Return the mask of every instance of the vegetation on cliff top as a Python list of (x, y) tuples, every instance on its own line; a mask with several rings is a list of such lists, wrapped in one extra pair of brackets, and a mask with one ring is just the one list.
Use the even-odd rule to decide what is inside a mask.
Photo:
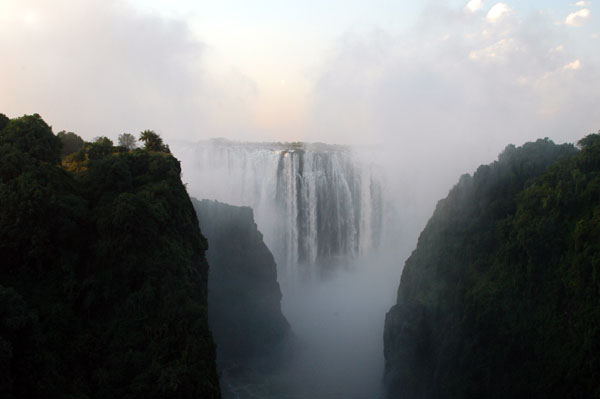
[(517, 148), (509, 146), (493, 164), (480, 167), (473, 176), (465, 175), (438, 206), (419, 239), (417, 248), (406, 262), (399, 289), (397, 303), (387, 315), (385, 333), (386, 381), (390, 397), (422, 398), (431, 397), (499, 397), (600, 397), (600, 135), (590, 135), (579, 142), (580, 150), (570, 145), (556, 145), (546, 139)]
[(44, 397), (119, 398), (219, 398), (214, 345), (207, 324), (207, 265), (204, 255), (207, 243), (200, 233), (194, 210), (181, 180), (179, 163), (161, 142), (149, 149), (116, 148), (108, 138), (100, 138), (92, 143), (85, 143), (72, 133), (54, 134), (38, 114), (10, 120), (0, 113), (0, 347), (0, 396), (7, 398)]

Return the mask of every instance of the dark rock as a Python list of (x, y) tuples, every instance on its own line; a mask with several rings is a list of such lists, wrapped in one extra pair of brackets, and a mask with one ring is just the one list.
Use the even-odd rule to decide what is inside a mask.
[(207, 256), (210, 266), (208, 287), (209, 323), (217, 344), (217, 352), (221, 367), (246, 366), (250, 364), (270, 364), (290, 331), (289, 325), (281, 311), (281, 291), (278, 283), (276, 266), (273, 256), (263, 241), (263, 236), (258, 230), (254, 221), (252, 208), (246, 207), (239, 207), (208, 200), (193, 200), (203, 234), (207, 237), (209, 245)]

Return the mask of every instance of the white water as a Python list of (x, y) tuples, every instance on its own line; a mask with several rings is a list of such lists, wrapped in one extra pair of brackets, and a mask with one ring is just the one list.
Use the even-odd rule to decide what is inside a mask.
[[(362, 161), (350, 148), (317, 144), (288, 145), (277, 143), (239, 143), (220, 140), (211, 140), (189, 145), (174, 145), (174, 153), (182, 161), (183, 178), (191, 195), (200, 199), (213, 199), (234, 205), (252, 207), (259, 230), (264, 234), (265, 241), (277, 260), (280, 281), (287, 279), (296, 280), (300, 274), (304, 277), (327, 272), (333, 263), (344, 263), (344, 258), (366, 254), (377, 246), (383, 229), (383, 189), (381, 179), (372, 163)], [(317, 263), (324, 266), (315, 270)]]

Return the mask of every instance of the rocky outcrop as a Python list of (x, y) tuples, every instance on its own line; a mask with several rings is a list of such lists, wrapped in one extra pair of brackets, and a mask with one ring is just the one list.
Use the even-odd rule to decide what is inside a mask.
[(210, 265), (209, 282), (209, 322), (217, 344), (217, 353), (221, 366), (252, 363), (270, 358), (275, 354), (289, 332), (289, 325), (281, 311), (281, 291), (278, 283), (276, 266), (273, 256), (263, 241), (263, 236), (258, 230), (254, 221), (252, 208), (246, 207), (239, 207), (209, 200), (193, 201), (203, 234), (207, 237), (209, 245), (207, 256)]

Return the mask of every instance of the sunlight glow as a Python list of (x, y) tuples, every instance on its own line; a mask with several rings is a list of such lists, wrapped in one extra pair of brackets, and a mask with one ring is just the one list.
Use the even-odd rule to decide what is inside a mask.
[(31, 9), (26, 11), (25, 15), (23, 17), (23, 21), (26, 27), (33, 28), (39, 26), (39, 15), (35, 10), (31, 10)]
[(584, 25), (587, 21), (591, 15), (591, 10), (585, 8), (573, 13), (572, 13), (567, 16), (565, 20), (565, 24), (576, 27), (580, 27)]
[(492, 7), (488, 13), (486, 18), (488, 22), (495, 23), (502, 19), (503, 17), (512, 12), (512, 9), (508, 7), (508, 5), (504, 3), (497, 3)]

